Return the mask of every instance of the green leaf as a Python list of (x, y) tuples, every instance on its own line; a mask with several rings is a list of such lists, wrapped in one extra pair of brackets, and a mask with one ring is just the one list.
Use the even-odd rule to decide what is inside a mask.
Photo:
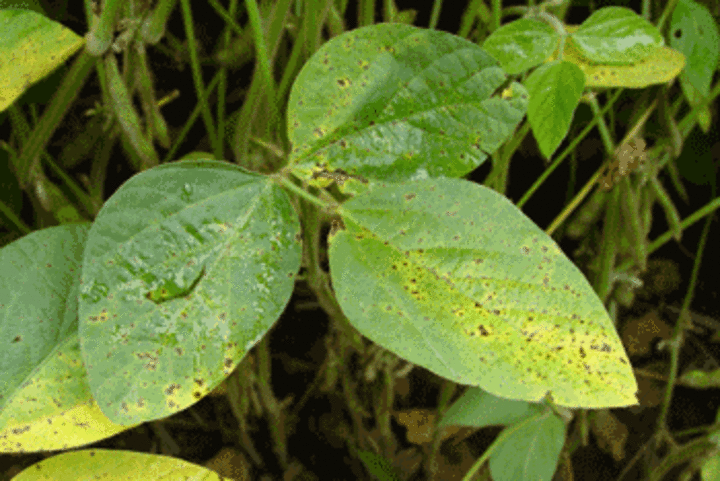
[(517, 423), (543, 411), (544, 407), (542, 404), (500, 398), (478, 388), (469, 388), (460, 398), (455, 401), (445, 413), (437, 427), (454, 426), (461, 426), (484, 427), (500, 425), (509, 425)]
[(71, 30), (33, 11), (17, 9), (0, 10), (0, 66), (0, 77), (3, 81), (0, 87), (0, 111), (4, 110), (33, 84), (49, 74), (82, 47), (84, 40)]
[(489, 465), (493, 481), (551, 481), (556, 470), (558, 460), (564, 444), (566, 429), (563, 421), (554, 414), (551, 409), (546, 409), (543, 413), (521, 422), (516, 429), (508, 431), (508, 435), (492, 454), (489, 461)]
[(0, 339), (4, 345), (0, 363), (0, 452), (35, 452), (74, 448), (110, 437), (130, 427), (114, 424), (103, 414), (91, 395), (86, 373), (81, 357), (78, 336), (77, 303), (82, 253), (89, 228), (87, 223), (53, 227), (34, 232), (0, 249)]
[(572, 407), (598, 408), (636, 404), (636, 382), (621, 342), (603, 305), (580, 271), (564, 255), (557, 245), (505, 197), (483, 186), (456, 179), (427, 180), (395, 184), (385, 183), (346, 202), (338, 210), (347, 228), (331, 235), (329, 254), (332, 284), (342, 309), (354, 326), (366, 337), (407, 360), (455, 382), (473, 385), (500, 397), (537, 402), (550, 391), (555, 404)]
[(530, 102), (528, 108), (528, 119), (541, 152), (546, 158), (550, 158), (566, 136), (569, 131), (575, 110), (579, 104), (585, 85), (585, 78), (583, 72), (575, 65), (569, 62), (560, 62), (556, 61), (541, 66), (532, 72), (525, 81), (525, 85), (530, 93)]
[(559, 37), (552, 27), (545, 23), (534, 19), (523, 18), (502, 26), (491, 34), (484, 42), (483, 48), (499, 61), (506, 73), (516, 75), (540, 64), (552, 54), (557, 45)]
[(717, 68), (720, 51), (720, 35), (717, 24), (706, 7), (690, 0), (679, 0), (673, 12), (671, 23), (670, 45), (686, 56), (687, 64), (681, 75), (681, 85), (686, 96), (692, 103), (693, 97), (705, 97), (709, 96), (713, 74)]
[(367, 470), (375, 479), (382, 481), (398, 481), (398, 478), (393, 469), (392, 463), (386, 458), (371, 451), (358, 450), (357, 454), (360, 459)]
[(631, 65), (643, 60), (665, 45), (663, 37), (655, 26), (629, 8), (621, 7), (607, 7), (598, 10), (588, 17), (570, 37), (571, 41), (575, 44), (582, 55), (592, 63), (610, 65)]
[(716, 370), (708, 372), (697, 370), (693, 370), (685, 373), (679, 379), (682, 385), (698, 389), (708, 389), (720, 387), (720, 370)]
[(290, 163), (292, 172), (314, 185), (327, 186), (333, 179), (327, 175), (340, 170), (352, 179), (348, 185), (356, 185), (375, 179), (394, 181), (432, 177), (460, 177), (475, 169), (510, 136), (524, 115), (527, 103), (526, 91), (520, 84), (509, 81), (495, 60), (478, 46), (462, 38), (438, 30), (426, 30), (403, 24), (379, 24), (347, 32), (325, 43), (304, 66), (292, 88), (288, 104), (288, 136), (293, 146)]
[(108, 417), (121, 425), (166, 417), (195, 403), (228, 376), (252, 346), (268, 331), (288, 303), (300, 263), (301, 249), (298, 218), (285, 192), (269, 179), (225, 162), (209, 160), (175, 162), (142, 172), (125, 183), (103, 206), (89, 234), (84, 260), (79, 310), (81, 346), (93, 394)]

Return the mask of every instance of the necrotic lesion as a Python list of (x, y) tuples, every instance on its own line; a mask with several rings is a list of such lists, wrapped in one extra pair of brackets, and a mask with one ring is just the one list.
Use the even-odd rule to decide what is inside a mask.
[(168, 280), (156, 289), (147, 293), (145, 297), (157, 304), (159, 304), (188, 295), (194, 290), (205, 274), (205, 268), (204, 265), (196, 278), (189, 287), (184, 287), (178, 285), (170, 279)]

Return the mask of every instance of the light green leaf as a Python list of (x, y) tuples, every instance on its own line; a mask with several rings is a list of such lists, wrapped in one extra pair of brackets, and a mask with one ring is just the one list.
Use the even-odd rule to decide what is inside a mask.
[(502, 26), (490, 35), (483, 44), (483, 48), (499, 61), (506, 73), (514, 75), (524, 72), (529, 69), (540, 64), (552, 54), (560, 38), (551, 26), (535, 19), (523, 18)]
[(571, 41), (575, 44), (582, 55), (592, 63), (610, 65), (627, 65), (634, 64), (647, 58), (652, 53), (665, 45), (663, 37), (655, 26), (629, 8), (621, 7), (607, 7), (598, 10), (588, 17), (570, 37)]
[(562, 406), (596, 408), (636, 404), (636, 384), (627, 356), (608, 314), (581, 272), (567, 259), (557, 245), (506, 198), (492, 190), (463, 180), (449, 179), (429, 180), (381, 185), (344, 203), (338, 210), (347, 228), (331, 235), (329, 254), (332, 284), (343, 311), (358, 330), (372, 341), (404, 358), (452, 381), (477, 386), (499, 397), (537, 402), (551, 391), (553, 401)]
[(541, 66), (531, 73), (524, 83), (530, 94), (530, 102), (528, 108), (528, 118), (541, 152), (546, 158), (550, 158), (566, 136), (569, 131), (575, 110), (579, 104), (585, 85), (585, 78), (583, 72), (575, 65), (566, 61), (559, 62), (555, 61)]
[[(292, 88), (288, 104), (288, 137), (293, 146), (290, 163), (292, 172), (312, 184), (325, 187), (333, 181), (331, 173), (340, 171), (351, 179), (350, 185), (380, 179), (392, 181), (432, 177), (460, 177), (475, 169), (510, 136), (525, 113), (527, 95), (522, 85), (510, 81), (494, 59), (477, 45), (449, 33), (399, 24), (379, 24), (347, 32), (325, 43), (304, 66)], [(337, 183), (342, 190), (348, 186)]]
[(108, 417), (121, 425), (166, 417), (197, 402), (231, 373), (237, 364), (274, 323), (288, 303), (300, 263), (301, 249), (298, 218), (285, 192), (267, 178), (225, 162), (209, 160), (176, 162), (147, 170), (130, 179), (107, 201), (95, 220), (85, 249), (79, 307), (81, 346), (93, 395)]

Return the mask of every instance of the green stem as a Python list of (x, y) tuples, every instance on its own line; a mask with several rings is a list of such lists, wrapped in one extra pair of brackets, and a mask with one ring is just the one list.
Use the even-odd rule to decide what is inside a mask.
[(104, 54), (109, 48), (113, 38), (117, 16), (121, 8), (126, 3), (122, 0), (103, 0), (99, 19), (94, 23), (91, 19), (91, 28), (86, 38), (86, 51), (90, 56), (98, 57)]
[(197, 49), (198, 44), (194, 34), (192, 13), (189, 0), (181, 0), (182, 14), (188, 45), (191, 69), (197, 95), (201, 105), (201, 111), (205, 125), (216, 160), (224, 157), (223, 147), (223, 138), (217, 135), (209, 105), (206, 100), (205, 89), (200, 68), (200, 64)]
[(275, 125), (277, 117), (276, 94), (276, 90), (275, 81), (272, 74), (272, 69), (262, 22), (259, 9), (255, 0), (245, 0), (248, 15), (252, 28), (254, 37), (255, 49), (264, 83), (264, 90), (270, 110), (269, 112), (270, 124)]
[(271, 385), (270, 351), (269, 346), (269, 336), (265, 335), (257, 345), (258, 377), (258, 388), (263, 404), (267, 410), (270, 433), (273, 440), (273, 447), (283, 470), (287, 469), (287, 446), (285, 425), (284, 418), (281, 408), (272, 390)]
[(24, 144), (20, 157), (16, 159), (14, 166), (21, 188), (26, 188), (30, 180), (29, 173), (32, 165), (38, 162), (41, 153), (45, 148), (55, 130), (60, 123), (82, 88), (96, 60), (93, 56), (83, 50), (76, 59), (39, 121)]
[(157, 44), (164, 34), (167, 21), (178, 0), (159, 0), (156, 7), (144, 22), (141, 28), (141, 35), (146, 44)]
[[(535, 192), (560, 164), (565, 158), (573, 152), (579, 143), (583, 140), (598, 121), (599, 116), (595, 116), (593, 119), (559, 156), (555, 160), (548, 169), (544, 172), (524, 195), (516, 205), (519, 209), (524, 205)], [(579, 205), (595, 184), (596, 178), (600, 177), (602, 170), (599, 170), (583, 189), (554, 221), (548, 229), (548, 234), (551, 234), (562, 222), (566, 218), (570, 215), (577, 205)], [(614, 104), (622, 93), (624, 89), (619, 89), (602, 110), (600, 115), (604, 115)]]
[(271, 175), (271, 177), (289, 190), (298, 195), (304, 199), (318, 206), (322, 209), (326, 209), (330, 206), (318, 198), (313, 196), (303, 189), (302, 189), (296, 185), (286, 177), (283, 175)]

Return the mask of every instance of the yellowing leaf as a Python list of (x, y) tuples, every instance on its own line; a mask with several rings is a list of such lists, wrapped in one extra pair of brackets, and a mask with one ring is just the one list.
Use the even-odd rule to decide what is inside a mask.
[(64, 453), (48, 458), (29, 467), (12, 479), (19, 481), (44, 481), (74, 479), (95, 479), (133, 481), (155, 480), (160, 481), (173, 481), (178, 479), (211, 481), (230, 480), (230, 478), (223, 478), (208, 469), (183, 460), (165, 456), (128, 451), (100, 449), (89, 449)]
[(86, 370), (81, 355), (78, 337), (77, 304), (82, 254), (90, 225), (75, 223), (36, 231), (0, 249), (0, 334), (5, 344), (0, 361), (0, 452), (35, 452), (74, 448), (107, 438), (132, 427), (115, 424), (103, 414), (90, 392)]
[(83, 45), (84, 39), (62, 25), (32, 11), (17, 9), (0, 10), (0, 23), (2, 27), (0, 34), (0, 76), (3, 80), (0, 89), (0, 111), (4, 110), (28, 89), (33, 84), (52, 72)]
[[(563, 60), (574, 63), (584, 72), (586, 79), (586, 87), (610, 87), (643, 88), (651, 85), (664, 83), (679, 75), (685, 65), (685, 56), (676, 50), (665, 46), (654, 49), (644, 60), (631, 65), (604, 65), (591, 63), (579, 53), (571, 38), (566, 40)], [(557, 58), (557, 51), (547, 59), (546, 63), (553, 61)], [(568, 26), (567, 30), (572, 33), (577, 27)]]
[(537, 402), (550, 392), (555, 403), (563, 406), (593, 408), (635, 405), (636, 384), (627, 356), (608, 314), (580, 271), (566, 258), (554, 241), (500, 194), (461, 179), (428, 179), (420, 181), (381, 185), (344, 203), (338, 210), (346, 227), (330, 237), (330, 265), (333, 287), (344, 313), (363, 335), (400, 356), (452, 381), (477, 386), (500, 397)]

